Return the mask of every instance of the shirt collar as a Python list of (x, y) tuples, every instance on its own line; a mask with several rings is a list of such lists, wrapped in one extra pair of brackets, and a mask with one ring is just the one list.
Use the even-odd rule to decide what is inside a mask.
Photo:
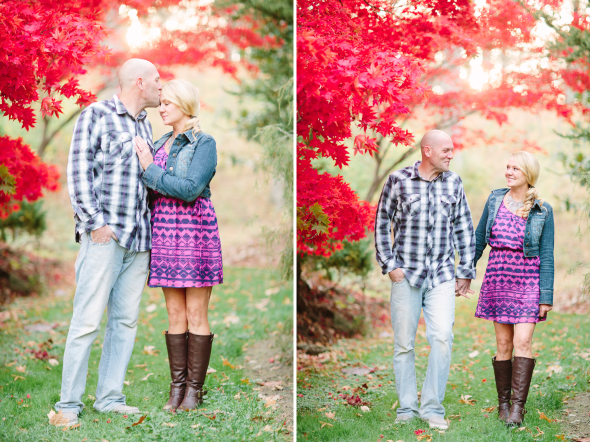
[[(421, 161), (416, 161), (412, 169), (412, 173), (411, 177), (412, 179), (417, 178), (425, 180), (423, 181), (429, 181), (425, 179), (419, 174), (418, 166), (419, 167), (421, 163)], [(442, 172), (433, 180), (431, 181), (436, 181), (439, 177), (443, 182), (445, 179), (447, 174), (446, 172)]]
[[(134, 119), (135, 119), (128, 111), (120, 100), (116, 94), (115, 94), (113, 98), (117, 114), (121, 115), (128, 114)], [(147, 116), (147, 113), (144, 108), (140, 113), (136, 119), (137, 120), (141, 120)]]

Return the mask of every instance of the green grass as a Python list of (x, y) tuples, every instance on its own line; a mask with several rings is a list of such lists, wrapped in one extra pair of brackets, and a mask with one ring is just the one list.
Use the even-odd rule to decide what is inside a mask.
[[(292, 291), (290, 285), (280, 280), (277, 273), (266, 270), (226, 268), (226, 283), (214, 288), (209, 316), (212, 332), (216, 334), (210, 364), (217, 372), (207, 376), (205, 404), (194, 412), (179, 414), (165, 413), (162, 408), (168, 398), (169, 372), (163, 330), (167, 329), (167, 317), (161, 289), (146, 289), (142, 298), (136, 344), (131, 359), (123, 393), (127, 395), (127, 404), (138, 407), (148, 415), (142, 424), (129, 428), (140, 417), (98, 413), (92, 407), (97, 381), (97, 374), (105, 323), (104, 318), (99, 337), (93, 345), (89, 365), (89, 375), (83, 400), (86, 409), (80, 414), (81, 428), (66, 431), (48, 424), (47, 415), (59, 399), (63, 354), (72, 307), (71, 295), (63, 298), (47, 297), (19, 300), (9, 307), (20, 318), (7, 320), (0, 333), (0, 441), (15, 441), (128, 441), (241, 440), (287, 440), (281, 422), (277, 419), (278, 411), (259, 398), (254, 379), (249, 379), (239, 366), (244, 364), (242, 356), (252, 342), (292, 331)], [(27, 349), (37, 349), (45, 341), (49, 355), (57, 356), (60, 365), (52, 367), (47, 361), (36, 359)], [(59, 324), (52, 332), (25, 331), (24, 327), (38, 322)], [(267, 297), (271, 299), (263, 313), (254, 305)], [(143, 352), (145, 346), (153, 346), (160, 352), (156, 357)], [(158, 307), (149, 314), (145, 308), (153, 304)], [(20, 366), (27, 366), (24, 374), (15, 369)], [(233, 316), (240, 318), (237, 323), (227, 320)], [(269, 297), (264, 292), (275, 287), (281, 291), (271, 290)], [(225, 366), (222, 357), (228, 361)], [(147, 380), (141, 380), (151, 373)]]
[[(393, 338), (369, 337), (363, 340), (353, 339), (339, 341), (328, 355), (299, 358), (297, 388), (298, 440), (329, 441), (417, 441), (416, 431), (425, 430), (424, 434), (432, 436), (432, 441), (554, 441), (565, 432), (558, 422), (541, 419), (537, 409), (552, 420), (561, 419), (562, 401), (577, 391), (586, 391), (589, 386), (590, 362), (577, 355), (590, 347), (589, 329), (590, 319), (582, 316), (550, 313), (550, 320), (537, 326), (533, 341), (533, 351), (538, 361), (526, 407), (525, 426), (524, 430), (508, 429), (497, 419), (497, 410), (487, 412), (481, 410), (497, 404), (491, 359), (495, 352), (495, 337), (493, 331), (493, 323), (472, 317), (476, 300), (458, 300), (454, 332), (455, 336), (450, 376), (443, 405), (448, 417), (452, 416), (450, 429), (442, 433), (429, 429), (427, 424), (418, 419), (404, 425), (394, 423), (396, 414), (392, 407), (397, 401), (392, 364)], [(424, 334), (425, 326), (420, 324), (415, 347), (419, 391), (425, 376), (429, 346)], [(365, 401), (370, 403), (368, 412), (345, 404), (338, 394), (351, 393), (343, 387), (357, 388), (366, 382), (368, 387), (360, 396)], [(348, 376), (340, 371), (346, 367), (378, 368), (369, 376)], [(475, 405), (461, 403), (461, 395), (471, 395)], [(554, 373), (549, 366), (561, 366), (561, 373)], [(480, 354), (470, 359), (469, 354), (477, 350)], [(335, 413), (333, 420), (325, 413)], [(544, 434), (540, 435), (537, 426)]]

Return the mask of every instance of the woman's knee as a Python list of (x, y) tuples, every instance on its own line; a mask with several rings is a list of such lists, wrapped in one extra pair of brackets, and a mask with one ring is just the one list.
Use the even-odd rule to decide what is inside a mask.
[(193, 308), (188, 308), (187, 311), (186, 316), (190, 325), (197, 326), (202, 324), (203, 322), (207, 321), (207, 312), (205, 309)]
[(169, 306), (168, 311), (168, 320), (170, 324), (174, 324), (185, 323), (186, 325), (187, 318), (187, 314), (186, 309), (182, 308), (170, 308)]
[(513, 343), (515, 349), (519, 351), (520, 352), (527, 352), (531, 350), (531, 340), (526, 337), (521, 337), (515, 336)]

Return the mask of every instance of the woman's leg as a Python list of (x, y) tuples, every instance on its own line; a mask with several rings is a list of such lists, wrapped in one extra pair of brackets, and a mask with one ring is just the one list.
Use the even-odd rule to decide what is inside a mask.
[(194, 409), (203, 402), (203, 397), (206, 392), (203, 387), (205, 382), (206, 374), (210, 358), (214, 335), (210, 333), (208, 318), (208, 306), (211, 293), (211, 287), (205, 287), (201, 288), (187, 288), (186, 304), (187, 308), (187, 318), (189, 327), (188, 340), (188, 363), (187, 388), (184, 399), (178, 410), (186, 411)]
[(515, 354), (513, 365), (512, 384), (512, 403), (509, 416), (506, 423), (510, 424), (521, 425), (524, 419), (525, 405), (528, 395), (536, 360), (532, 358), (532, 338), (534, 330), (536, 324), (532, 323), (515, 324), (514, 340)]
[(521, 357), (532, 358), (532, 339), (536, 323), (523, 323), (514, 325), (514, 334), (513, 343), (515, 351), (515, 356)]
[(171, 381), (169, 399), (163, 408), (166, 410), (178, 408), (184, 398), (187, 382), (187, 357), (188, 353), (185, 290), (184, 288), (163, 288), (168, 314), (169, 328), (165, 335), (167, 349), (171, 376)]
[(509, 418), (511, 390), (512, 372), (512, 364), (513, 336), (514, 332), (513, 325), (494, 322), (497, 346), (497, 354), (492, 360), (498, 397), (498, 418), (504, 422)]
[(186, 315), (188, 322), (190, 333), (197, 335), (209, 335), (210, 331), (208, 319), (208, 307), (212, 289), (212, 287), (205, 287), (195, 288), (186, 288)]
[(499, 361), (509, 360), (512, 359), (513, 346), (514, 334), (514, 325), (510, 324), (505, 324), (494, 322), (494, 326), (495, 330), (497, 347), (497, 353), (496, 360)]
[(185, 333), (188, 327), (187, 316), (187, 289), (183, 288), (169, 288), (167, 287), (162, 289), (165, 296), (168, 315), (169, 326), (168, 333), (173, 334), (178, 334)]

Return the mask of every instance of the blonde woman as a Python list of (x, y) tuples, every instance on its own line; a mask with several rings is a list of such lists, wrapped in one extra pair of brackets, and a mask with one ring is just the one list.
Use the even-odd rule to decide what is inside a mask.
[(508, 188), (494, 190), (489, 197), (476, 231), (476, 265), (487, 243), (491, 248), (488, 264), (481, 289), (475, 317), (494, 321), (497, 345), (497, 355), (492, 359), (499, 402), (499, 418), (511, 425), (520, 425), (524, 419), (525, 405), (536, 360), (532, 356), (532, 339), (535, 326), (538, 322), (546, 320), (547, 313), (552, 309), (554, 274), (554, 220), (551, 206), (539, 198), (538, 190), (534, 186), (539, 176), (540, 168), (538, 161), (531, 153), (522, 151), (513, 154), (506, 167), (505, 175)]
[(164, 409), (192, 410), (203, 402), (204, 384), (214, 336), (210, 331), (208, 320), (208, 307), (212, 286), (223, 283), (222, 256), (216, 216), (210, 199), (211, 193), (209, 185), (215, 173), (217, 161), (215, 140), (201, 130), (198, 116), (200, 108), (198, 88), (183, 80), (172, 80), (163, 85), (159, 110), (163, 123), (174, 128), (154, 144), (154, 157), (144, 139), (135, 137), (136, 151), (144, 171), (143, 183), (155, 192), (151, 208), (152, 240), (149, 287), (163, 287), (170, 326), (165, 335), (172, 381), (169, 399)]

